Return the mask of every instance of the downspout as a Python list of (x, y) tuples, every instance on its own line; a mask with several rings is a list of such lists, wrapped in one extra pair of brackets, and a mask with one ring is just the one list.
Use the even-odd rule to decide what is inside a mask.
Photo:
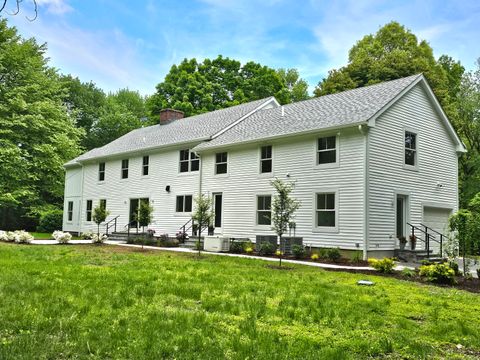
[(198, 195), (200, 196), (202, 192), (202, 172), (203, 162), (201, 157), (197, 152), (196, 154), (199, 158), (200, 165), (199, 166), (199, 181), (198, 190), (199, 194)]
[(364, 157), (362, 186), (363, 188), (363, 215), (364, 213), (363, 220), (363, 261), (368, 259), (368, 209), (368, 155), (369, 154), (368, 147), (368, 128), (366, 129), (361, 125), (359, 125), (358, 128), (361, 134), (364, 135)]
[(80, 205), (79, 214), (79, 236), (82, 232), (82, 212), (83, 206), (84, 188), (84, 184), (85, 166), (82, 164), (81, 163), (82, 168), (82, 172), (81, 191)]

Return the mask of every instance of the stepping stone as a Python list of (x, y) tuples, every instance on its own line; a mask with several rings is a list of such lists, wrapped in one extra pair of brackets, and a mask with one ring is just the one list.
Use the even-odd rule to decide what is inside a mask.
[(359, 285), (369, 286), (373, 286), (374, 284), (374, 282), (366, 280), (360, 280), (356, 283)]

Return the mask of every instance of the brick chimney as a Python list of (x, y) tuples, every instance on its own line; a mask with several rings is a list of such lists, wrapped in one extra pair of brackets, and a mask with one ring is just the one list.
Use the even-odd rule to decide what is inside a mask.
[(184, 118), (184, 113), (181, 111), (168, 108), (160, 111), (160, 118), (159, 116), (160, 121), (160, 125), (163, 125), (175, 120)]

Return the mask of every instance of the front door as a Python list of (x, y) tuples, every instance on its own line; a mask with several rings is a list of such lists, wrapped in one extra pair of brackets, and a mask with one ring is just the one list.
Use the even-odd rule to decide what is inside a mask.
[(214, 227), (219, 230), (222, 226), (222, 193), (214, 193), (213, 195), (214, 209)]
[(406, 233), (407, 211), (407, 197), (403, 195), (397, 195), (396, 200), (396, 237), (398, 238), (402, 237), (406, 237)]
[(137, 228), (138, 226), (138, 221), (137, 221), (139, 214), (140, 204), (144, 202), (148, 203), (149, 202), (149, 198), (137, 198), (135, 199), (130, 199), (129, 221), (130, 227)]

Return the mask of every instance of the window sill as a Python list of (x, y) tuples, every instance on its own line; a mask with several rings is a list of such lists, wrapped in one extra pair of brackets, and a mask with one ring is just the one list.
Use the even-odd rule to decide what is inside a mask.
[(105, 183), (105, 181), (97, 181), (97, 185), (104, 185)]
[(253, 228), (254, 230), (261, 231), (273, 231), (272, 229), (272, 225), (260, 225), (256, 224)]
[(259, 173), (257, 177), (260, 179), (273, 179), (275, 176), (273, 172), (268, 172), (270, 173)]
[(314, 227), (312, 230), (313, 233), (338, 233), (339, 231), (338, 227)]
[(172, 215), (175, 217), (187, 217), (191, 218), (192, 216), (192, 212), (176, 212)]
[(405, 164), (403, 165), (403, 169), (407, 170), (412, 171), (418, 172), (419, 171), (418, 166), (414, 166)]
[(200, 172), (198, 171), (192, 171), (194, 172), (188, 171), (190, 172), (178, 172), (178, 176), (183, 177), (193, 176), (198, 174)]
[(225, 173), (223, 174), (214, 174), (215, 177), (220, 178), (227, 178), (229, 177), (229, 173)]
[(327, 169), (338, 168), (340, 166), (339, 162), (335, 162), (335, 163), (315, 164), (315, 169)]

